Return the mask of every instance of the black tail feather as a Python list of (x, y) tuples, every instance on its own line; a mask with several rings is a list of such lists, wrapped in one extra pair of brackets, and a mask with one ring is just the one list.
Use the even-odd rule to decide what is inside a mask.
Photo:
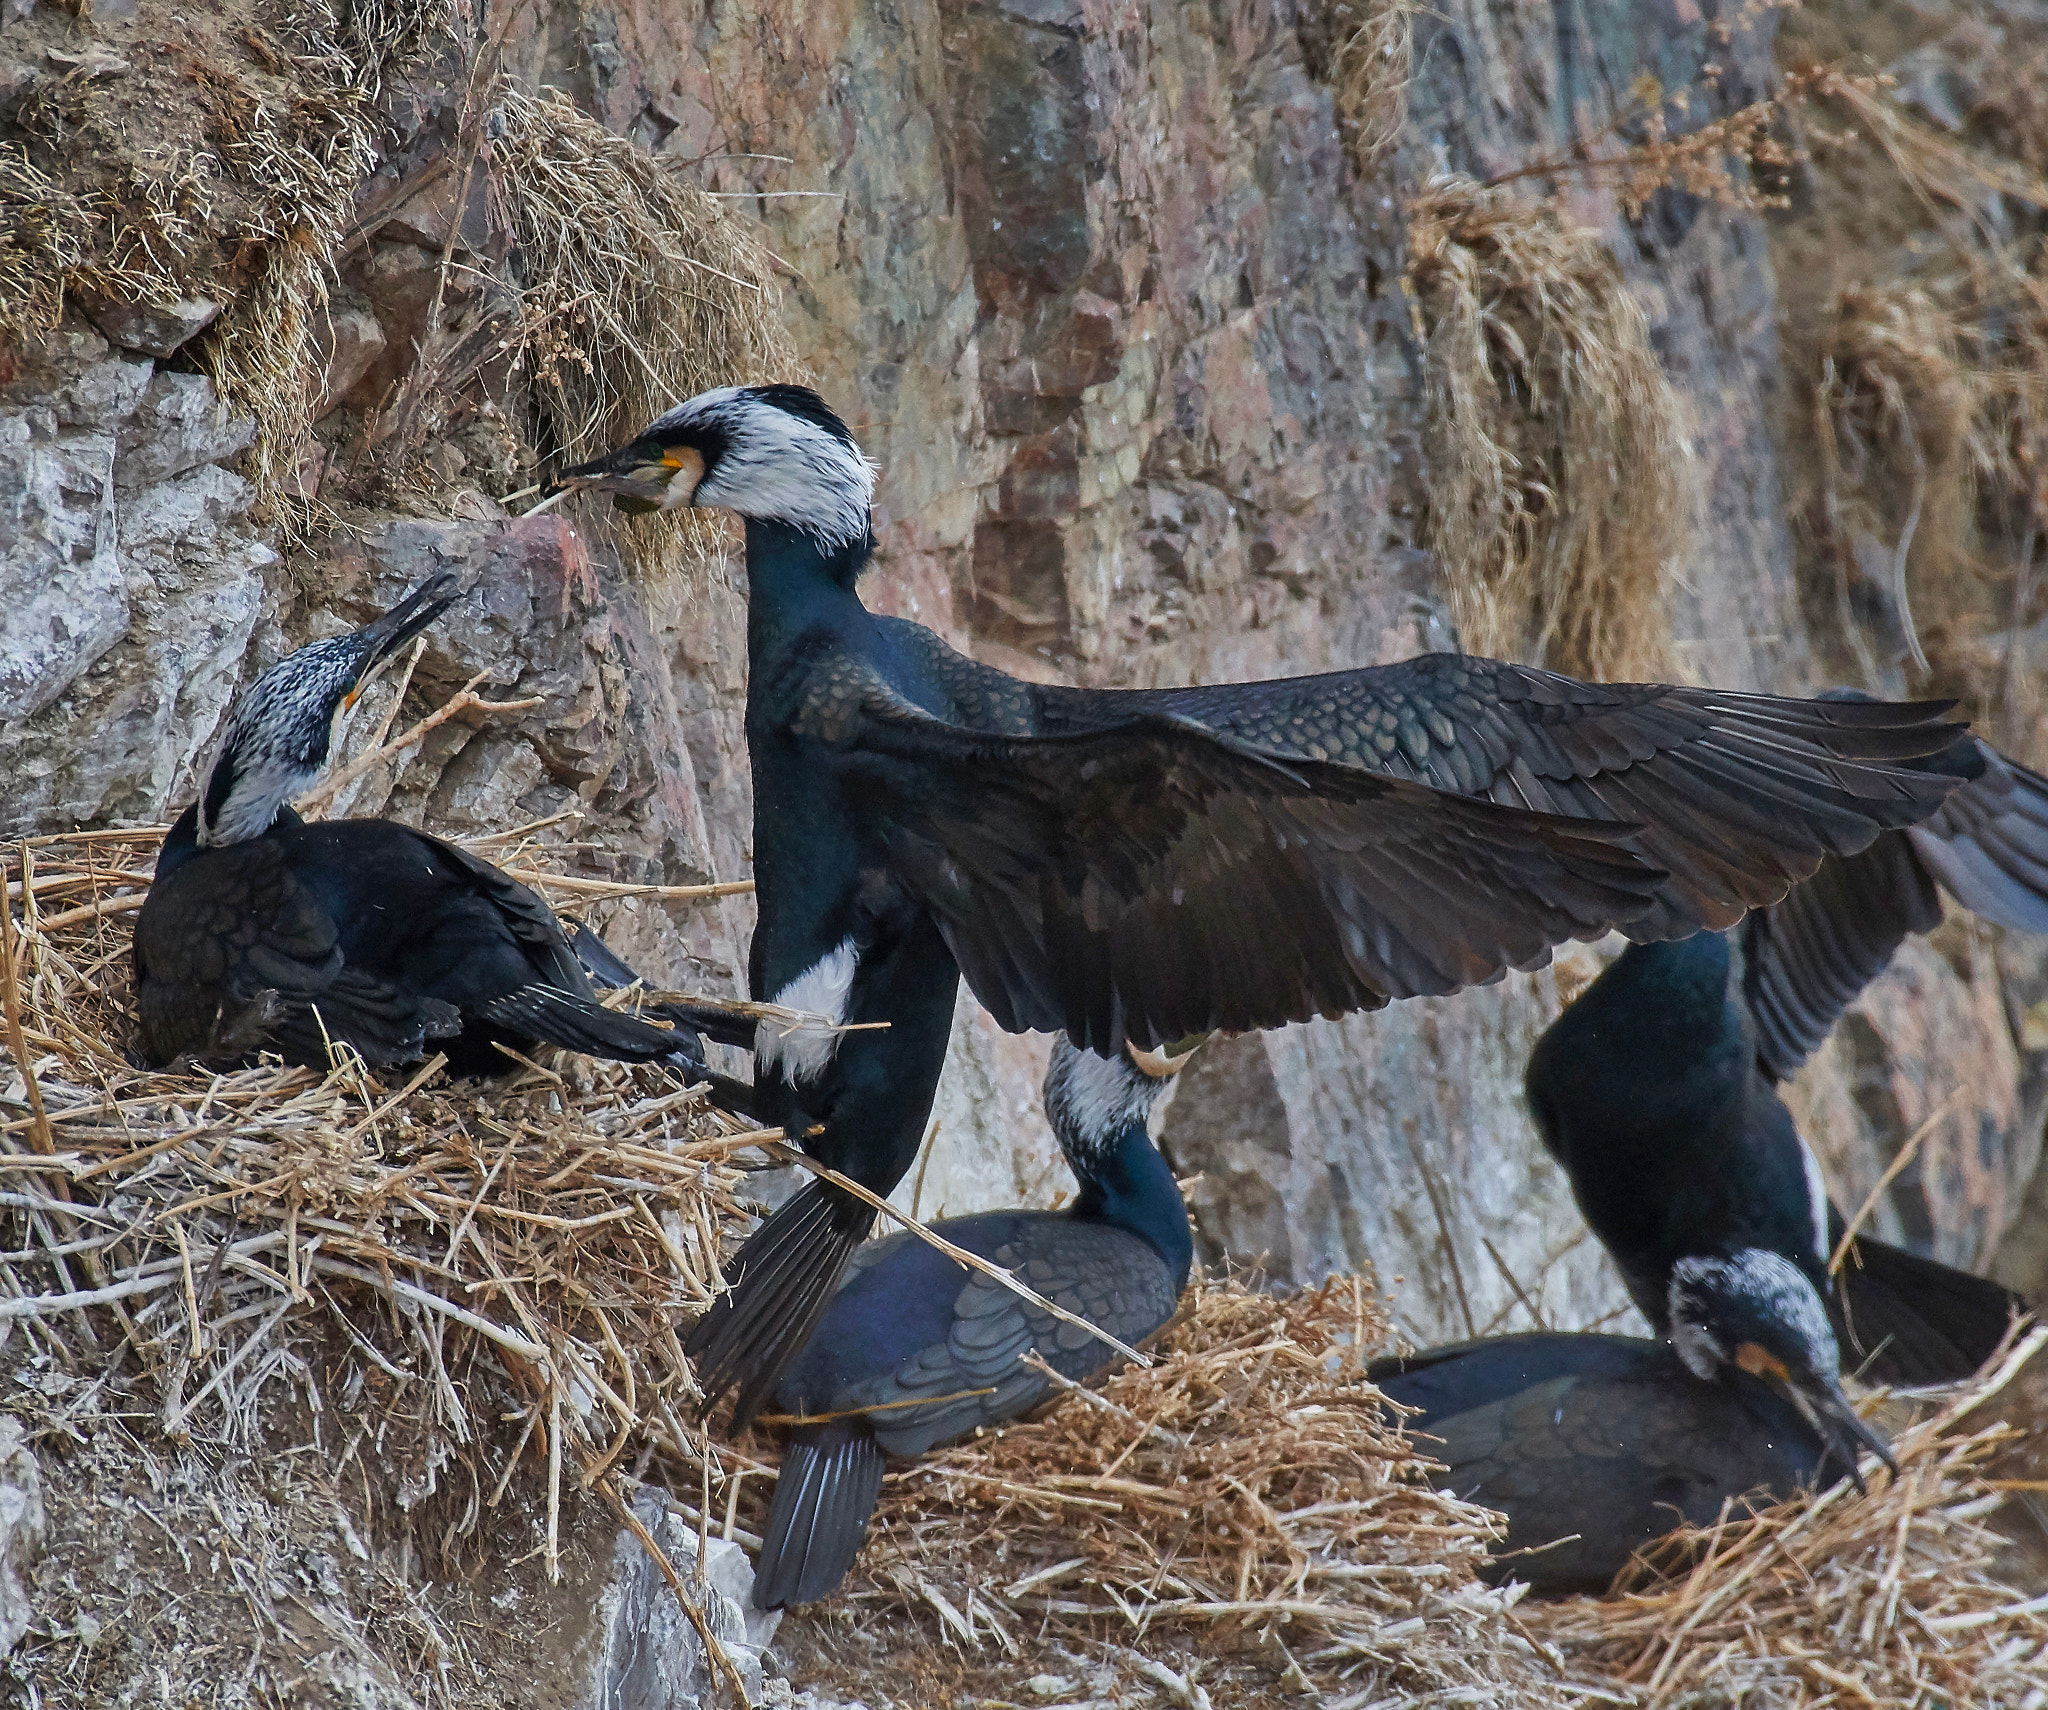
[(2023, 1298), (1995, 1283), (1875, 1240), (1858, 1239), (1836, 1279), (1834, 1300), (1844, 1337), (1844, 1364), (1871, 1381), (1906, 1386), (1960, 1382), (1976, 1373), (2004, 1339), (2014, 1316), (2029, 1311)]
[(733, 1430), (743, 1429), (771, 1393), (785, 1366), (804, 1345), (830, 1300), (847, 1260), (872, 1227), (875, 1212), (863, 1202), (828, 1183), (811, 1181), (753, 1232), (736, 1257), (732, 1285), (693, 1327), (685, 1344), (708, 1407), (729, 1390), (738, 1389)]
[(692, 1031), (659, 1028), (622, 1013), (608, 1010), (582, 996), (548, 986), (531, 985), (479, 1007), (476, 1013), (495, 1026), (565, 1049), (599, 1057), (630, 1062), (649, 1062), (677, 1056), (692, 1070), (703, 1069), (702, 1043)]
[(866, 1422), (850, 1419), (799, 1428), (786, 1447), (756, 1570), (752, 1601), (763, 1610), (816, 1601), (835, 1590), (856, 1558), (881, 1487), (885, 1458)]
[[(652, 1004), (643, 1006), (641, 1013), (685, 1026), (720, 1044), (751, 1050), (755, 1042), (755, 1022), (745, 1015), (710, 1003), (698, 1004)], [(583, 922), (569, 922), (569, 935), (578, 959), (595, 984), (610, 990), (641, 983), (641, 976)]]

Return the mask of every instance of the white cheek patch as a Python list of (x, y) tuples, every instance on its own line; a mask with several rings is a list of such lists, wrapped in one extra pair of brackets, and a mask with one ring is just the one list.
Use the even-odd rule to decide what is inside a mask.
[[(858, 945), (849, 937), (773, 995), (773, 1004), (820, 1018), (833, 1029), (843, 1025), (859, 958)], [(817, 1080), (833, 1057), (841, 1035), (815, 1023), (796, 1024), (768, 1019), (757, 1022), (755, 1052), (757, 1065), (778, 1070), (791, 1085)]]

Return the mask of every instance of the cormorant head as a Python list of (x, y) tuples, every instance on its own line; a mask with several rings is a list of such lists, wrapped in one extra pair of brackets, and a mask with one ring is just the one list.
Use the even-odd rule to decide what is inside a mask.
[(1043, 1089), (1047, 1114), (1071, 1167), (1084, 1184), (1101, 1162), (1113, 1154), (1128, 1132), (1143, 1134), (1156, 1102), (1207, 1036), (1197, 1036), (1152, 1050), (1129, 1045), (1119, 1055), (1108, 1058), (1075, 1046), (1064, 1033), (1056, 1036)]
[(1669, 1288), (1672, 1345), (1695, 1376), (1714, 1380), (1732, 1367), (1771, 1382), (1790, 1399), (1861, 1488), (1857, 1464), (1860, 1449), (1870, 1448), (1896, 1476), (1897, 1466), (1883, 1438), (1859, 1416), (1840, 1386), (1838, 1346), (1819, 1292), (1799, 1268), (1777, 1252), (1751, 1248), (1727, 1257), (1687, 1257), (1674, 1267)]
[(1201, 1035), (1157, 1049), (1130, 1048), (1113, 1058), (1075, 1047), (1063, 1033), (1056, 1038), (1044, 1085), (1046, 1111), (1080, 1189), (1071, 1214), (1123, 1228), (1148, 1242), (1165, 1263), (1177, 1289), (1185, 1282), (1193, 1261), (1192, 1232), (1178, 1183), (1149, 1136), (1148, 1121), (1159, 1098), (1202, 1041)]
[(428, 626), (459, 596), (460, 577), (444, 572), (430, 579), (393, 610), (353, 633), (316, 641), (294, 652), (264, 672), (236, 702), (199, 804), (197, 840), (201, 846), (218, 846), (258, 837), (270, 827), (281, 805), (313, 784), (328, 759), (334, 729), (374, 668)]
[(877, 468), (857, 448), (850, 431), (815, 392), (799, 385), (723, 387), (700, 394), (663, 414), (624, 447), (563, 472), (561, 486), (612, 492), (626, 509), (727, 508), (751, 520), (779, 523), (807, 534), (828, 554), (867, 543)]

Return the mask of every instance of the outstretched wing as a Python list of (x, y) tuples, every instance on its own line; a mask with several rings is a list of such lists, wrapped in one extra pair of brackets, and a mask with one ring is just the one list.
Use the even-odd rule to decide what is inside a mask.
[(1389, 666), (1270, 682), (1110, 694), (1041, 689), (1046, 729), (1148, 710), (1196, 721), (1265, 752), (1327, 760), (1539, 812), (1641, 826), (1638, 850), (1670, 876), (1654, 907), (1625, 927), (1637, 940), (1682, 937), (1702, 927), (1725, 928), (1814, 871), (1822, 855), (1861, 851), (1881, 830), (1915, 824), (1933, 811), (1952, 784), (1945, 777), (1902, 770), (1901, 763), (1950, 748), (1959, 728), (1943, 719), (1953, 702), (1893, 703), (1807, 700), (1663, 685), (1589, 684), (1543, 670), (1469, 656), (1437, 653)]
[(892, 872), (929, 905), (972, 990), (1006, 1029), (1066, 1030), (1076, 1043), (1105, 1053), (1215, 1029), (1243, 1031), (1383, 1005), (1389, 998), (1444, 993), (1543, 962), (1556, 942), (1597, 935), (1647, 909), (1662, 878), (1626, 847), (1628, 830), (1520, 813), (1332, 762), (1275, 759), (1187, 718), (1147, 712), (1111, 728), (1053, 737), (981, 735), (931, 717), (872, 682), (853, 711), (843, 696), (829, 709), (847, 783), (885, 823)]
[(1781, 1081), (1795, 1073), (1869, 982), (1885, 969), (1906, 935), (1931, 931), (1943, 917), (1937, 882), (1973, 913), (2014, 928), (2048, 933), (2048, 780), (1971, 737), (1928, 764), (1962, 781), (1931, 818), (1907, 831), (1882, 833), (1862, 854), (1825, 860), (1816, 874), (1776, 904), (1752, 914), (1742, 928), (1745, 991), (1756, 1025), (1759, 1061), (1766, 1073)]

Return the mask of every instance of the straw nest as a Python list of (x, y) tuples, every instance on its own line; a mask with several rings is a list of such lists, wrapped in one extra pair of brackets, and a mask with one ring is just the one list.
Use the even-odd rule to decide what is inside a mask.
[[(1265, 1704), (1287, 1690), (1334, 1710), (1412, 1703), (1511, 1705), (2032, 1706), (2048, 1702), (2048, 1598), (2029, 1599), (1991, 1571), (2005, 1543), (1986, 1522), (2007, 1498), (1986, 1465), (2014, 1431), (1969, 1415), (1997, 1394), (2048, 1337), (2039, 1331), (1989, 1378), (1897, 1438), (1901, 1477), (1860, 1496), (1848, 1486), (1671, 1539), (1610, 1598), (1531, 1603), (1476, 1578), (1498, 1518), (1435, 1489), (1428, 1439), (1407, 1437), (1358, 1368), (1387, 1332), (1370, 1284), (1351, 1278), (1283, 1301), (1230, 1284), (1200, 1284), (1155, 1349), (1157, 1364), (1065, 1396), (1046, 1415), (936, 1456), (891, 1477), (850, 1601), (860, 1629), (918, 1627), (994, 1688), (1034, 1668), (1080, 1670), (1094, 1695), (1144, 1683), (1187, 1705)], [(928, 1679), (929, 1658), (904, 1672)]]
[(1576, 675), (1658, 679), (1671, 670), (1668, 581), (1688, 543), (1694, 505), (1694, 475), (1682, 406), (1651, 345), (1647, 320), (1599, 233), (1570, 224), (1557, 204), (1447, 176), (1432, 180), (1409, 208), (1409, 281), (1424, 347), (1424, 444), (1429, 494), (1428, 532), (1466, 648), (1546, 663)]
[[(754, 1439), (718, 1444), (683, 1417), (697, 1395), (677, 1334), (720, 1286), (719, 1251), (745, 1214), (737, 1154), (771, 1137), (740, 1130), (669, 1073), (563, 1058), (491, 1087), (437, 1085), (431, 1067), (383, 1085), (345, 1057), (326, 1074), (268, 1066), (217, 1076), (139, 1071), (126, 1059), (128, 935), (158, 831), (136, 830), (27, 841), (4, 849), (9, 928), (0, 945), (0, 1331), (69, 1369), (99, 1368), (110, 1339), (134, 1349), (160, 1433), (254, 1445), (275, 1404), (318, 1386), (346, 1412), (374, 1407), (387, 1500), (451, 1567), (508, 1545), (506, 1492), (552, 1568), (565, 1495), (587, 1487), (616, 1507), (626, 1464), (664, 1476), (704, 1526), (756, 1512), (769, 1470)], [(1536, 1606), (1479, 1581), (1496, 1517), (1435, 1488), (1436, 1469), (1361, 1374), (1388, 1331), (1372, 1285), (1354, 1277), (1284, 1300), (1229, 1282), (1199, 1282), (1149, 1365), (1064, 1395), (1039, 1419), (983, 1436), (891, 1475), (870, 1546), (838, 1607), (885, 1642), (834, 1655), (828, 1617), (806, 1624), (851, 1691), (923, 1704), (979, 1683), (1007, 1701), (1022, 1675), (1156, 1697), (1216, 1710), (1298, 1691), (1334, 1710), (1388, 1703), (1786, 1705), (2048, 1705), (2048, 1604), (2000, 1581), (1991, 1518), (2008, 1496), (1991, 1460), (2015, 1435), (1982, 1410), (2048, 1335), (2038, 1332), (1987, 1382), (1896, 1437), (1902, 1478), (1823, 1494), (1672, 1541), (1613, 1598)], [(527, 828), (479, 844), (570, 907), (649, 888), (545, 874)]]
[[(120, 1048), (131, 1035), (127, 922), (143, 895), (160, 828), (31, 840), (1, 849), (14, 925), (0, 949), (6, 1064), (0, 1084), (0, 1329), (71, 1360), (77, 1313), (105, 1311), (151, 1375), (162, 1432), (249, 1444), (269, 1402), (312, 1387), (305, 1337), (341, 1345), (343, 1411), (368, 1389), (403, 1425), (381, 1451), (398, 1469), (398, 1508), (438, 1499), (445, 1547), (470, 1534), (521, 1474), (545, 1494), (545, 1555), (552, 1568), (564, 1480), (614, 1496), (607, 1479), (628, 1449), (660, 1448), (712, 1479), (720, 1452), (680, 1419), (697, 1395), (676, 1334), (721, 1285), (720, 1242), (743, 1218), (734, 1154), (761, 1139), (714, 1112), (673, 1072), (565, 1057), (492, 1085), (434, 1083), (439, 1061), (381, 1085), (342, 1049), (328, 1074), (272, 1065), (219, 1075), (138, 1071)], [(515, 850), (513, 868), (567, 907), (614, 895), (681, 892), (539, 873)], [(504, 859), (504, 838), (471, 844)]]

